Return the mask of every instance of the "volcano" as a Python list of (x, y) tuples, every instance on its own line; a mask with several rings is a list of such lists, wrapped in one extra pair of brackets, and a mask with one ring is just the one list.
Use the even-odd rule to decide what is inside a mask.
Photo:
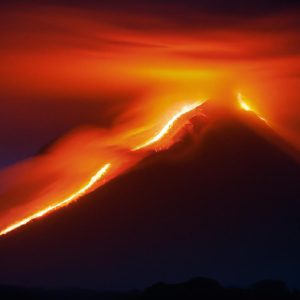
[(300, 203), (299, 181), (300, 177), (299, 164), (292, 154), (296, 153), (261, 120), (250, 112), (235, 112), (214, 106), (209, 103), (203, 106), (204, 116), (193, 116), (176, 136), (176, 143), (167, 150), (152, 154), (127, 172), (86, 196), (82, 200), (47, 217), (30, 224), (0, 239), (0, 282), (5, 283), (27, 285), (97, 287), (108, 289), (127, 289), (147, 286), (156, 281), (177, 281), (200, 275), (217, 278), (224, 283), (245, 283), (266, 277), (283, 279), (293, 286), (300, 286), (297, 271), (300, 267), (299, 213)]

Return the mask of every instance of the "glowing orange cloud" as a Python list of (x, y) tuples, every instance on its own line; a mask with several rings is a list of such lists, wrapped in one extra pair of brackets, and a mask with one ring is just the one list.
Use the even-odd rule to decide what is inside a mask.
[[(2, 22), (7, 25), (1, 33), (2, 41), (0, 49), (0, 89), (2, 97), (1, 109), (7, 113), (0, 119), (5, 120), (5, 125), (0, 127), (0, 136), (7, 136), (5, 143), (10, 143), (10, 135), (6, 133), (6, 126), (13, 127), (16, 136), (25, 130), (33, 130), (32, 143), (40, 138), (43, 142), (47, 140), (41, 132), (37, 138), (34, 133), (40, 125), (41, 119), (46, 119), (44, 129), (49, 131), (48, 138), (57, 136), (61, 127), (55, 130), (47, 126), (50, 116), (55, 116), (55, 123), (67, 128), (89, 122), (96, 122), (94, 116), (95, 109), (88, 110), (90, 102), (111, 100), (117, 91), (119, 101), (113, 103), (109, 102), (108, 108), (118, 107), (123, 100), (130, 102), (120, 98), (132, 91), (137, 91), (146, 97), (154, 90), (158, 93), (169, 89), (172, 96), (181, 93), (188, 97), (200, 97), (196, 94), (188, 95), (192, 91), (201, 90), (210, 95), (218, 89), (226, 87), (231, 91), (237, 87), (251, 91), (256, 99), (265, 99), (259, 105), (275, 121), (299, 136), (298, 118), (300, 109), (298, 98), (299, 90), (299, 34), (293, 25), (298, 19), (298, 14), (294, 11), (284, 11), (262, 17), (249, 18), (245, 23), (244, 14), (234, 17), (230, 14), (225, 20), (216, 15), (200, 11), (199, 19), (186, 14), (171, 14), (157, 13), (160, 9), (146, 9), (138, 13), (122, 8), (116, 13), (115, 9), (85, 9), (70, 5), (38, 5), (13, 5), (0, 11)], [(56, 114), (52, 111), (63, 102), (67, 102), (60, 111), (64, 111), (70, 100), (88, 104), (81, 106), (72, 105), (72, 111), (79, 111), (74, 122), (69, 114)], [(47, 118), (40, 118), (43, 105), (42, 101), (51, 103)], [(15, 110), (13, 97), (20, 99), (20, 109)], [(129, 107), (125, 106), (121, 111), (116, 111), (121, 115)], [(86, 119), (82, 118), (81, 111), (87, 111)], [(147, 6), (152, 6), (151, 0)]]

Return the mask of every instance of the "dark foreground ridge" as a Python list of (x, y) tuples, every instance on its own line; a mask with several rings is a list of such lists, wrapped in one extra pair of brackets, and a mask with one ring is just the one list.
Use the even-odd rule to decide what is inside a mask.
[(242, 300), (245, 299), (249, 300), (256, 299), (300, 299), (300, 291), (288, 289), (283, 281), (275, 280), (262, 280), (246, 288), (228, 287), (224, 287), (216, 281), (212, 279), (202, 277), (198, 277), (181, 283), (172, 284), (158, 283), (142, 291), (136, 290), (129, 292), (106, 292), (94, 290), (82, 289), (53, 289), (31, 288), (27, 288), (8, 286), (0, 286), (0, 298), (3, 299), (79, 299), (96, 299), (107, 300), (122, 299), (126, 300), (153, 299), (236, 299)]

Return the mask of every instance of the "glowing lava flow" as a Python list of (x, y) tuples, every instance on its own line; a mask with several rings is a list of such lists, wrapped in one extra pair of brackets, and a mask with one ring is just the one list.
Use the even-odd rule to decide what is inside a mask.
[[(68, 197), (55, 204), (49, 206), (23, 219), (18, 221), (7, 227), (0, 232), (0, 236), (4, 235), (20, 227), (25, 225), (33, 220), (40, 218), (51, 212), (63, 207), (75, 201), (82, 196), (88, 193), (91, 189), (107, 172), (111, 165), (110, 163), (107, 163), (93, 176), (89, 179), (88, 183)], [(179, 119), (183, 116), (199, 107), (204, 101), (197, 101), (192, 104), (186, 105), (182, 107), (180, 111), (177, 112), (155, 136), (148, 140), (144, 143), (132, 149), (134, 151), (145, 148), (151, 145), (156, 143), (161, 140), (169, 133), (171, 129)]]
[(241, 108), (242, 109), (249, 112), (253, 112), (256, 116), (267, 124), (268, 124), (268, 121), (257, 113), (245, 100), (245, 97), (240, 93), (238, 93), (237, 96), (238, 101)]
[(198, 101), (194, 103), (189, 105), (186, 105), (170, 119), (164, 127), (154, 136), (148, 140), (144, 143), (132, 149), (134, 151), (142, 149), (154, 144), (163, 138), (170, 130), (174, 125), (177, 120), (184, 115), (200, 106), (203, 102), (204, 101)]
[(42, 210), (39, 211), (30, 216), (11, 225), (0, 232), (0, 236), (8, 233), (20, 227), (25, 225), (31, 221), (35, 219), (40, 218), (53, 211), (68, 205), (69, 204), (85, 194), (90, 189), (106, 174), (108, 170), (111, 166), (112, 165), (108, 163), (103, 166), (94, 176), (92, 176), (88, 183), (80, 189), (67, 198), (54, 205), (51, 205)]
[[(0, 231), (0, 236), (5, 235), (10, 232), (20, 227), (25, 225), (33, 220), (40, 218), (46, 215), (51, 212), (68, 205), (89, 192), (95, 184), (101, 180), (111, 166), (111, 163), (106, 163), (102, 168), (98, 170), (96, 174), (90, 178), (88, 182), (82, 187), (66, 198), (62, 200), (55, 204), (49, 206), (36, 212), (31, 215), (12, 224)], [(202, 100), (184, 106), (176, 113), (172, 116), (169, 120), (161, 129), (161, 130), (152, 137), (144, 142), (144, 143), (131, 149), (133, 151), (141, 150), (157, 143), (164, 139), (169, 134), (171, 130), (180, 119), (185, 116), (189, 113), (197, 109), (201, 105), (206, 101)], [(237, 93), (238, 101), (241, 108), (246, 111), (251, 111), (255, 113), (260, 119), (267, 123), (267, 121), (257, 113), (255, 111), (245, 100), (241, 93)]]

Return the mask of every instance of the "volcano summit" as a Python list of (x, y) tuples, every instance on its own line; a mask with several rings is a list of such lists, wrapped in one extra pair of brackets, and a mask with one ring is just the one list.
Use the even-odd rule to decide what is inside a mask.
[(299, 186), (300, 170), (298, 162), (290, 153), (295, 153), (273, 130), (253, 113), (219, 106), (209, 101), (201, 105), (201, 113), (194, 114), (182, 122), (180, 128), (172, 134), (173, 145), (161, 151), (151, 151), (134, 166), (82, 198), (74, 204), (36, 222), (32, 222), (0, 239), (0, 281), (13, 284), (97, 287), (108, 289), (124, 289), (149, 285), (158, 280), (179, 281), (199, 274), (220, 279), (223, 283), (230, 284), (237, 281), (245, 283), (265, 277), (279, 277), (295, 287), (300, 285), (296, 270), (300, 268), (299, 251)]

